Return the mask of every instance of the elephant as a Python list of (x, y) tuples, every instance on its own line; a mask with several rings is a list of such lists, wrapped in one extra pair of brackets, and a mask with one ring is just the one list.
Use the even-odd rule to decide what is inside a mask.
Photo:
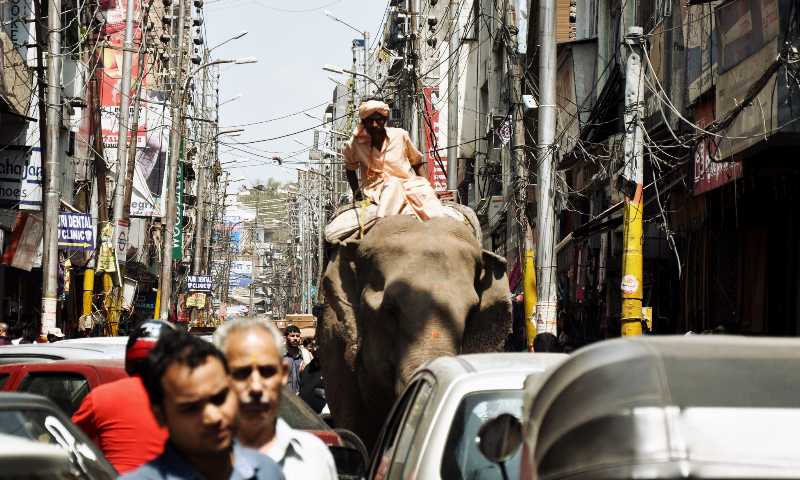
[(371, 448), (388, 413), (418, 367), (437, 356), (501, 351), (511, 329), (511, 306), (505, 259), (481, 248), (472, 231), (465, 223), (449, 218), (435, 218), (422, 222), (411, 216), (399, 215), (382, 218), (361, 238), (332, 243), (322, 282), (325, 305), (317, 326), (318, 353), (322, 365), (327, 400), (336, 426), (354, 431)]

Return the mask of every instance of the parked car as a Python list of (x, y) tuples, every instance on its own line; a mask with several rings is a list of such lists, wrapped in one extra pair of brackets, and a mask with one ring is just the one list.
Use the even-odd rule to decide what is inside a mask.
[[(28, 450), (31, 462), (22, 476), (9, 475), (13, 478), (71, 478), (112, 479), (117, 477), (117, 473), (98, 448), (70, 420), (54, 403), (42, 396), (18, 393), (0, 392), (0, 442), (0, 478), (10, 474), (5, 468), (7, 460), (10, 468), (20, 463), (8, 459), (9, 456), (20, 456), (17, 460), (24, 458)], [(34, 450), (29, 443), (18, 443), (18, 451), (12, 442), (5, 441), (6, 435), (29, 441), (56, 446), (65, 453), (72, 470), (77, 470), (81, 475), (51, 476), (47, 473), (52, 467), (59, 471), (66, 466), (62, 457), (50, 448)], [(41, 454), (43, 463), (39, 465), (34, 463), (36, 454)], [(39, 468), (43, 468), (41, 477), (35, 475)]]
[(556, 369), (527, 401), (525, 429), (508, 417), (490, 421), (480, 436), (481, 449), (500, 462), (523, 444), (522, 479), (614, 479), (647, 478), (655, 479), (800, 478), (800, 404), (797, 393), (800, 382), (800, 339), (715, 336), (645, 337), (609, 340), (581, 349)]
[(124, 358), (125, 344), (109, 343), (105, 344), (99, 343), (67, 343), (67, 341), (52, 343), (9, 345), (0, 346), (0, 365), (15, 363), (49, 362), (60, 360), (103, 360)]
[(97, 386), (127, 377), (124, 367), (124, 362), (120, 360), (86, 360), (82, 361), (64, 360), (46, 362), (0, 365), (0, 390), (9, 391), (15, 391), (38, 394), (48, 398), (56, 404), (70, 418), (78, 408), (89, 391)]
[(452, 479), (502, 479), (500, 469), (478, 452), (474, 440), (483, 422), (501, 413), (509, 413), (521, 418), (523, 402), (523, 383), (527, 375), (544, 375), (567, 357), (563, 354), (525, 353), (495, 353), (442, 357), (431, 361), (416, 372), (392, 409), (379, 437), (369, 472), (369, 479), (397, 478)]
[[(53, 361), (0, 365), (0, 390), (40, 394), (52, 400), (70, 418), (80, 406), (84, 398), (90, 390), (98, 386), (127, 376), (122, 359), (117, 360)], [(337, 463), (337, 469), (344, 472), (356, 472), (365, 469), (367, 458), (366, 450), (352, 433), (344, 431), (338, 432), (333, 430), (307, 405), (296, 395), (284, 387), (279, 408), (279, 416), (293, 428), (307, 431), (318, 437), (331, 449)]]

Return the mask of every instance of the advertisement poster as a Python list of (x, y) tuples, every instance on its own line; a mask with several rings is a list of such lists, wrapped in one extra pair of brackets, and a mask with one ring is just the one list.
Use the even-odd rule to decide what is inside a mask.
[(42, 220), (28, 213), (21, 213), (17, 214), (17, 220), (12, 234), (10, 243), (3, 256), (3, 263), (12, 267), (27, 271), (30, 271), (36, 265), (42, 240), (43, 230), (43, 224)]
[[(699, 141), (696, 147), (694, 158), (694, 172), (693, 191), (694, 195), (699, 195), (728, 183), (742, 175), (742, 167), (740, 162), (728, 162), (724, 163), (713, 160), (719, 160), (718, 138), (708, 136)], [(712, 99), (699, 103), (695, 109), (695, 123), (703, 129), (715, 120), (714, 101)]]
[(0, 152), (0, 208), (7, 208), (39, 211), (42, 206), (42, 191), (43, 179), (41, 161), (41, 149), (37, 147), (19, 146), (6, 146)]
[(423, 89), (425, 114), (426, 122), (425, 127), (426, 147), (425, 158), (428, 168), (429, 181), (437, 193), (447, 191), (447, 181), (446, 172), (448, 159), (446, 155), (446, 151), (438, 151), (436, 150), (443, 147), (441, 140), (442, 136), (440, 131), (439, 112), (434, 106), (438, 101), (439, 94), (438, 89), (427, 87)]

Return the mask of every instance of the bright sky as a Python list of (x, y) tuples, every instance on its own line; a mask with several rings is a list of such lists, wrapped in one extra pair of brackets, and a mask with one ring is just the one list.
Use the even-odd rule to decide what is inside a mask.
[[(325, 15), (326, 10), (358, 29), (369, 31), (371, 44), (382, 21), (387, 4), (385, 0), (205, 0), (207, 46), (212, 47), (243, 30), (249, 34), (214, 50), (212, 58), (237, 58), (253, 56), (259, 59), (257, 64), (223, 65), (220, 92), (221, 103), (241, 93), (241, 98), (220, 106), (220, 128), (272, 119), (320, 105), (307, 111), (311, 116), (322, 117), (325, 106), (320, 104), (330, 102), (335, 85), (328, 77), (343, 78), (320, 69), (325, 63), (348, 67), (352, 65), (351, 41), (360, 37), (355, 31)], [(309, 131), (283, 139), (241, 146), (252, 153), (245, 153), (220, 144), (220, 160), (231, 173), (231, 178), (246, 177), (250, 183), (272, 177), (281, 181), (296, 180), (296, 172), (292, 167), (300, 167), (308, 158), (306, 151), (288, 159), (295, 152), (302, 150), (312, 143), (313, 132)], [(301, 113), (287, 118), (245, 127), (245, 132), (240, 136), (221, 140), (226, 143), (243, 142), (280, 136), (322, 123)], [(296, 164), (282, 167), (275, 165), (271, 158), (277, 155)], [(269, 158), (260, 158), (253, 153)]]

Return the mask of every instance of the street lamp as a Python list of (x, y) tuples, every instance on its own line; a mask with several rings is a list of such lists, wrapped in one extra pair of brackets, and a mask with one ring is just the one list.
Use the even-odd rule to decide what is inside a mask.
[(230, 103), (239, 99), (244, 95), (240, 93), (218, 104), (217, 107), (218, 108), (226, 104)]
[(322, 70), (333, 73), (340, 74), (349, 74), (354, 76), (361, 77), (369, 81), (377, 87), (379, 93), (382, 91), (382, 86), (375, 80), (371, 77), (363, 73), (358, 72), (347, 69), (330, 64), (326, 64), (322, 66)]
[(231, 37), (216, 45), (215, 46), (208, 49), (208, 53), (209, 53), (217, 48), (230, 42), (241, 38), (245, 36), (248, 32), (247, 30), (243, 30)]
[[(328, 17), (335, 21), (344, 25), (361, 35), (363, 43), (363, 60), (364, 78), (370, 78), (366, 75), (367, 69), (367, 41), (369, 34), (367, 31), (359, 29), (348, 23), (342, 19), (336, 16), (328, 10), (324, 10), (324, 14)], [(363, 88), (365, 97), (367, 92), (367, 87), (365, 82)]]

